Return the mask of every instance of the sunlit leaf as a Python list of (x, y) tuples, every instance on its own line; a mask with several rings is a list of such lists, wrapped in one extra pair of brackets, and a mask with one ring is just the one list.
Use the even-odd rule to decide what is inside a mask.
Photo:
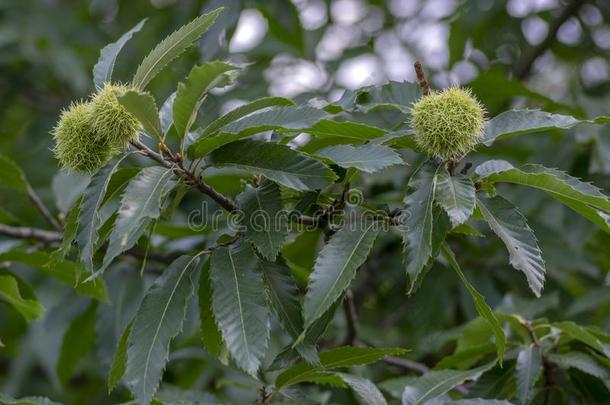
[(545, 264), (535, 236), (523, 216), (515, 206), (500, 196), (489, 199), (478, 199), (478, 206), (490, 227), (504, 243), (509, 253), (510, 264), (516, 269), (522, 271), (526, 276), (530, 289), (538, 298), (541, 293), (545, 277)]
[(145, 88), (154, 77), (174, 59), (184, 52), (189, 47), (204, 33), (211, 27), (220, 12), (222, 12), (222, 7), (209, 13), (200, 16), (180, 28), (167, 37), (161, 42), (147, 55), (139, 66), (132, 80), (133, 85), (141, 89)]

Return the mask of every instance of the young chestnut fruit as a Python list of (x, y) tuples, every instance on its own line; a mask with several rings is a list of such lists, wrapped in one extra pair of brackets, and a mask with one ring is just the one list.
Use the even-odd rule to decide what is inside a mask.
[(122, 94), (131, 89), (127, 86), (107, 83), (91, 98), (91, 117), (93, 129), (99, 138), (107, 139), (113, 145), (122, 149), (127, 148), (130, 141), (135, 141), (138, 137), (138, 131), (140, 128), (140, 123), (124, 106), (119, 103), (117, 96)]
[(91, 174), (96, 172), (114, 156), (127, 148), (130, 141), (137, 140), (141, 123), (119, 103), (116, 96), (130, 89), (126, 86), (107, 83), (87, 102), (74, 103), (67, 109), (63, 111), (57, 124), (52, 133), (55, 143), (53, 150), (56, 157), (63, 167), (75, 172)]
[(415, 133), (415, 141), (419, 147), (425, 154), (447, 160), (458, 160), (462, 158), (473, 149), (483, 136), (483, 130), (485, 118), (485, 109), (468, 89), (464, 89), (457, 87), (451, 87), (441, 91), (434, 91), (429, 95), (423, 97), (413, 105), (411, 112), (411, 126)]
[(55, 143), (53, 152), (63, 167), (75, 172), (93, 174), (118, 152), (106, 139), (101, 138), (96, 135), (91, 124), (90, 113), (91, 107), (89, 103), (77, 102), (62, 112), (58, 123), (52, 132)]

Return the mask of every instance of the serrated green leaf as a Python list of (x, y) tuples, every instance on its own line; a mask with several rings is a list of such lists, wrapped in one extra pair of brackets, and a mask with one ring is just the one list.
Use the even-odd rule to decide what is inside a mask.
[(250, 140), (243, 140), (228, 144), (214, 151), (209, 157), (211, 165), (222, 166), (228, 166), (246, 170), (250, 173), (264, 176), (287, 187), (299, 190), (313, 190), (326, 187), (336, 179), (334, 172), (322, 163), (302, 153), (291, 149), (287, 146), (279, 144)]
[(496, 340), (497, 354), (501, 365), (503, 361), (506, 343), (506, 338), (501, 325), (486, 301), (484, 296), (479, 293), (466, 277), (462, 271), (453, 253), (445, 242), (441, 248), (443, 254), (448, 261), (450, 265), (456, 272), (467, 289), (472, 298), (479, 315), (487, 321), (492, 329)]
[(542, 371), (542, 359), (540, 349), (538, 346), (532, 344), (526, 348), (520, 350), (517, 357), (516, 370), (516, 376), (518, 388), (517, 394), (520, 405), (527, 405), (533, 397), (535, 384)]
[(313, 322), (322, 316), (342, 294), (349, 286), (356, 274), (357, 269), (365, 262), (379, 232), (379, 223), (372, 221), (357, 221), (348, 223), (332, 236), (330, 240), (322, 249), (316, 261), (313, 272), (309, 275), (309, 282), (303, 305), (303, 315), (305, 322), (305, 328), (309, 328)]
[(404, 164), (402, 158), (391, 148), (381, 145), (367, 144), (362, 146), (343, 145), (331, 146), (318, 151), (315, 154), (320, 157), (330, 159), (339, 166), (345, 168), (355, 168), (367, 173), (374, 173), (392, 165)]
[(607, 357), (610, 358), (610, 345), (602, 342), (597, 337), (584, 327), (570, 321), (564, 321), (564, 322), (553, 323), (553, 327), (557, 328), (563, 332), (568, 336), (581, 342), (602, 353)]
[(364, 404), (371, 405), (388, 405), (383, 395), (375, 385), (369, 380), (365, 378), (353, 375), (342, 373), (333, 373), (340, 377), (357, 395), (363, 402)]
[(0, 301), (4, 301), (14, 308), (28, 321), (34, 320), (40, 317), (44, 312), (44, 307), (35, 299), (29, 299), (22, 296), (17, 279), (9, 275), (2, 275), (0, 278)]
[(555, 128), (562, 129), (568, 129), (580, 123), (604, 124), (610, 121), (610, 117), (599, 117), (593, 120), (579, 120), (571, 116), (550, 113), (538, 110), (529, 110), (509, 110), (494, 117), (485, 124), (483, 143), (489, 147), (495, 141), (510, 136), (542, 131)]
[(523, 185), (541, 190), (564, 204), (586, 218), (597, 224), (603, 230), (610, 233), (610, 206), (610, 199), (598, 188), (589, 183), (583, 182), (557, 169), (547, 168), (540, 165), (530, 164), (517, 168), (512, 167), (508, 162), (500, 161), (489, 161), (478, 167), (476, 172), (480, 175), (482, 180), (489, 183), (505, 182)]
[(525, 274), (530, 288), (538, 298), (541, 293), (545, 277), (545, 264), (535, 236), (523, 216), (515, 206), (500, 196), (488, 199), (478, 199), (478, 206), (490, 227), (503, 241), (509, 252), (509, 260), (511, 265)]
[(283, 208), (279, 186), (272, 182), (266, 181), (260, 186), (255, 188), (249, 186), (240, 194), (236, 197), (236, 204), (240, 211), (240, 224), (244, 229), (244, 235), (256, 248), (264, 257), (271, 261), (274, 261), (288, 235), (288, 220), (287, 216), (282, 216)]
[(113, 358), (108, 376), (107, 389), (108, 387), (108, 393), (112, 392), (121, 380), (125, 372), (127, 361), (127, 357), (128, 341), (133, 323), (131, 320), (124, 330), (120, 338), (115, 352)]
[(8, 188), (22, 192), (27, 194), (29, 187), (30, 187), (22, 170), (17, 164), (8, 158), (0, 154), (0, 188)]
[(155, 100), (149, 93), (133, 90), (129, 90), (124, 93), (117, 96), (117, 98), (121, 105), (134, 116), (135, 116), (142, 125), (145, 131), (158, 139), (163, 139), (164, 135), (162, 130), (158, 111)]
[(239, 68), (219, 61), (214, 61), (198, 66), (194, 66), (184, 82), (179, 83), (173, 105), (173, 122), (179, 138), (184, 138), (189, 132), (196, 118), (199, 109), (208, 91), (212, 88), (227, 82), (226, 80), (225, 73)]
[(95, 274), (103, 272), (116, 256), (133, 246), (137, 241), (150, 221), (159, 218), (162, 199), (176, 185), (172, 179), (173, 173), (171, 169), (158, 166), (145, 168), (129, 182), (122, 197), (117, 219), (115, 223), (109, 238), (109, 244), (101, 267)]
[(130, 334), (128, 339), (127, 364), (125, 372), (125, 380), (138, 403), (148, 405), (151, 401), (157, 389), (168, 358), (169, 345), (172, 339), (180, 333), (186, 313), (187, 304), (194, 291), (192, 275), (199, 261), (198, 257), (182, 256), (173, 262), (156, 280), (154, 284), (147, 292), (135, 316)]
[(66, 384), (74, 372), (80, 361), (94, 347), (95, 339), (95, 325), (97, 313), (97, 303), (93, 302), (85, 311), (74, 319), (70, 324), (64, 336), (57, 365), (57, 373), (62, 383)]
[(112, 176), (127, 154), (117, 160), (112, 161), (105, 166), (96, 174), (92, 178), (83, 195), (78, 216), (78, 228), (76, 236), (76, 240), (80, 249), (80, 257), (85, 266), (88, 271), (93, 271), (93, 259), (94, 249), (98, 239), (98, 229), (102, 225), (99, 210), (102, 204)]
[(470, 178), (460, 175), (452, 176), (445, 170), (441, 170), (438, 174), (435, 193), (436, 202), (443, 208), (449, 217), (454, 228), (466, 222), (474, 212), (476, 201), (474, 184)]
[(212, 305), (212, 290), (210, 278), (210, 262), (209, 260), (204, 264), (199, 281), (198, 297), (201, 334), (204, 348), (209, 352), (212, 357), (218, 357), (223, 347), (222, 336), (215, 318)]
[(275, 385), (278, 389), (302, 382), (308, 381), (327, 370), (362, 365), (370, 364), (380, 360), (386, 356), (403, 354), (406, 350), (397, 348), (371, 348), (344, 346), (320, 353), (320, 357), (321, 367), (316, 367), (305, 362), (301, 362), (278, 375), (275, 381)]
[(0, 262), (4, 261), (20, 263), (33, 267), (66, 285), (76, 290), (80, 294), (92, 297), (98, 300), (107, 300), (107, 294), (104, 280), (98, 279), (86, 281), (83, 278), (82, 267), (75, 263), (67, 260), (54, 258), (52, 253), (42, 252), (41, 251), (33, 252), (17, 250), (6, 251), (0, 254)]
[(204, 33), (211, 27), (220, 12), (223, 12), (221, 7), (207, 14), (201, 15), (172, 33), (161, 42), (147, 55), (139, 66), (132, 80), (134, 86), (141, 89), (145, 88), (154, 77), (174, 59), (184, 52), (189, 47)]
[(391, 82), (381, 85), (369, 86), (358, 89), (352, 92), (347, 91), (339, 102), (332, 105), (338, 105), (340, 109), (350, 111), (354, 110), (368, 112), (378, 109), (385, 108), (395, 109), (405, 114), (409, 114), (413, 103), (417, 101), (423, 94), (420, 84), (405, 81), (403, 82), (389, 81)]
[(222, 146), (246, 137), (262, 132), (272, 130), (297, 132), (307, 128), (322, 119), (328, 116), (327, 112), (308, 106), (282, 106), (250, 114), (223, 127), (221, 131), (199, 139), (192, 144), (188, 150), (188, 155), (192, 159), (204, 156)]
[(238, 107), (226, 113), (209, 124), (202, 132), (202, 138), (212, 135), (222, 130), (223, 128), (231, 123), (260, 110), (271, 107), (286, 106), (294, 106), (294, 101), (281, 97), (264, 97)]
[(257, 270), (257, 259), (251, 248), (246, 243), (240, 243), (232, 246), (219, 248), (213, 252), (211, 259), (210, 275), (213, 292), (212, 297), (214, 314), (222, 333), (223, 339), (236, 364), (242, 369), (250, 374), (255, 375), (261, 364), (267, 348), (269, 337), (269, 322), (268, 311), (266, 306), (263, 281), (261, 275)]
[(610, 368), (606, 367), (599, 362), (592, 356), (586, 353), (573, 351), (574, 352), (558, 353), (551, 353), (547, 354), (548, 359), (551, 363), (556, 364), (560, 367), (566, 369), (573, 368), (598, 378), (603, 381), (607, 381), (610, 380)]
[(427, 161), (411, 178), (408, 185), (413, 190), (404, 199), (405, 208), (404, 213), (405, 221), (401, 228), (403, 238), (404, 258), (409, 284), (408, 293), (412, 294), (415, 290), (420, 273), (424, 270), (432, 253), (433, 219), (433, 204), (435, 196), (435, 185), (437, 181), (437, 175), (441, 166)]
[(465, 381), (476, 380), (484, 373), (489, 370), (495, 365), (495, 361), (473, 369), (464, 371), (460, 370), (441, 370), (428, 372), (421, 376), (410, 380), (409, 384), (404, 388), (402, 396), (402, 405), (420, 405), (425, 403), (430, 400), (440, 397)]
[(94, 85), (98, 88), (102, 88), (106, 82), (112, 82), (112, 75), (116, 59), (119, 53), (124, 46), (132, 37), (136, 33), (140, 31), (147, 19), (143, 19), (130, 30), (124, 34), (116, 41), (105, 46), (100, 52), (100, 56), (96, 64), (93, 69), (93, 79)]
[(312, 135), (317, 138), (323, 139), (332, 138), (346, 138), (352, 140), (352, 141), (363, 142), (379, 138), (387, 134), (387, 130), (360, 123), (345, 121), (336, 121), (327, 119), (323, 119), (308, 128), (303, 129), (303, 131)]
[(287, 266), (282, 263), (274, 263), (266, 261), (260, 263), (261, 270), (266, 284), (268, 288), (271, 305), (279, 320), (284, 329), (288, 332), (293, 339), (297, 339), (303, 330), (303, 322), (300, 302), (299, 299), (298, 288), (293, 279)]

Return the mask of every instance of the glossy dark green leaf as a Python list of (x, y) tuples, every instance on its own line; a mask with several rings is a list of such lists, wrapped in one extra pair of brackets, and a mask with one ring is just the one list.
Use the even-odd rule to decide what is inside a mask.
[(288, 268), (282, 263), (274, 263), (265, 261), (260, 264), (265, 282), (268, 288), (271, 305), (284, 329), (290, 334), (293, 339), (297, 339), (303, 330), (303, 323), (301, 306), (299, 298), (298, 289), (292, 277)]
[(93, 259), (94, 249), (98, 239), (98, 229), (102, 225), (99, 210), (103, 201), (111, 179), (120, 164), (127, 155), (109, 163), (93, 176), (83, 195), (80, 206), (78, 218), (78, 230), (76, 236), (76, 240), (80, 249), (80, 257), (88, 271), (93, 271)]
[(102, 273), (118, 255), (133, 246), (142, 234), (150, 221), (159, 218), (162, 200), (175, 185), (172, 170), (158, 166), (144, 168), (136, 177), (130, 181), (122, 196), (118, 217), (115, 223), (109, 238), (109, 244), (101, 267), (96, 273)]
[(336, 178), (334, 172), (322, 163), (302, 153), (291, 149), (285, 145), (251, 140), (243, 140), (228, 144), (214, 151), (210, 156), (210, 164), (217, 166), (226, 166), (239, 168), (253, 174), (261, 175), (284, 186), (298, 190), (313, 190), (323, 188), (331, 184)]
[(486, 123), (484, 131), (485, 135), (482, 142), (488, 146), (497, 140), (510, 136), (542, 131), (555, 128), (562, 129), (569, 129), (577, 124), (585, 122), (587, 123), (602, 124), (610, 122), (610, 117), (599, 117), (590, 121), (579, 120), (571, 116), (558, 114), (553, 114), (538, 110), (509, 110), (494, 117)]
[(384, 145), (367, 144), (362, 146), (343, 145), (331, 146), (318, 151), (315, 154), (320, 157), (330, 159), (339, 166), (345, 168), (355, 168), (367, 173), (373, 173), (393, 165), (404, 164), (403, 160), (394, 150)]
[(504, 243), (509, 253), (509, 260), (511, 265), (525, 274), (530, 288), (538, 298), (541, 293), (545, 277), (545, 264), (535, 236), (523, 216), (515, 206), (500, 196), (489, 199), (478, 199), (478, 206), (490, 227)]
[(158, 388), (165, 366), (168, 360), (169, 344), (174, 337), (180, 333), (186, 313), (186, 306), (194, 291), (194, 287), (192, 277), (199, 261), (198, 257), (182, 256), (177, 259), (158, 277), (153, 285), (147, 292), (135, 316), (128, 339), (127, 362), (125, 373), (125, 380), (137, 401), (142, 404), (149, 404)]
[[(188, 152), (190, 158), (196, 158), (204, 156), (224, 145), (261, 132), (272, 130), (282, 130), (296, 132), (308, 127), (329, 115), (323, 111), (309, 106), (281, 106), (262, 111), (253, 113), (222, 127), (221, 131), (217, 133), (209, 133), (209, 135), (199, 139), (190, 146)], [(234, 115), (239, 115), (240, 111)]]
[(470, 178), (460, 175), (451, 176), (446, 170), (441, 170), (438, 175), (435, 193), (436, 202), (445, 210), (451, 221), (452, 227), (456, 227), (462, 224), (468, 220), (474, 211), (476, 200), (475, 196), (476, 192), (474, 184)]
[(258, 270), (257, 258), (251, 248), (246, 243), (240, 243), (236, 245), (216, 249), (211, 258), (210, 275), (213, 292), (212, 297), (214, 314), (225, 343), (237, 366), (254, 376), (261, 365), (268, 345), (270, 325), (262, 277)]
[(408, 294), (414, 293), (419, 276), (427, 264), (432, 254), (433, 224), (433, 204), (435, 196), (435, 187), (440, 166), (427, 161), (411, 178), (408, 185), (411, 190), (404, 200), (405, 208), (403, 215), (405, 219), (400, 228), (403, 236), (404, 258), (409, 283)]
[(517, 168), (504, 161), (489, 161), (477, 167), (476, 172), (486, 182), (494, 183), (505, 182), (522, 185), (538, 189), (546, 193), (593, 222), (606, 232), (610, 233), (610, 198), (601, 192), (602, 190), (589, 183), (584, 182), (557, 169), (547, 168), (540, 165), (530, 164)]
[(310, 276), (306, 295), (304, 299), (303, 312), (306, 328), (310, 327), (313, 323), (324, 314), (349, 286), (356, 274), (357, 269), (365, 262), (379, 232), (380, 225), (376, 222), (372, 221), (357, 221), (345, 224), (330, 240), (321, 251), (316, 261), (314, 269)]
[(210, 278), (210, 261), (208, 260), (203, 267), (199, 282), (198, 297), (201, 335), (204, 348), (209, 352), (211, 356), (216, 357), (219, 355), (223, 347), (222, 336), (215, 318), (212, 305), (212, 290)]
[(237, 197), (236, 203), (240, 211), (241, 220), (240, 224), (244, 229), (244, 234), (247, 239), (252, 242), (259, 252), (270, 261), (274, 261), (288, 235), (288, 218), (283, 209), (279, 187), (274, 183), (266, 181), (258, 187), (247, 186), (245, 190)]

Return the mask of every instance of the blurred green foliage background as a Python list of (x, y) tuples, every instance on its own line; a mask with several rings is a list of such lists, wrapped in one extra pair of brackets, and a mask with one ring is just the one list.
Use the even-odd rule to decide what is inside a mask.
[[(62, 108), (93, 91), (91, 72), (101, 48), (145, 18), (149, 19), (143, 30), (122, 50), (115, 76), (127, 80), (149, 49), (168, 33), (203, 12), (224, 5), (225, 11), (199, 44), (165, 70), (152, 84), (151, 90), (159, 101), (169, 96), (194, 63), (221, 58), (247, 66), (236, 84), (206, 99), (200, 119), (209, 121), (238, 103), (271, 94), (292, 97), (301, 102), (313, 98), (336, 101), (344, 90), (390, 81), (415, 80), (413, 62), (421, 59), (433, 87), (442, 88), (454, 84), (469, 86), (488, 109), (490, 117), (510, 107), (531, 107), (588, 118), (610, 112), (610, 2), (605, 0), (577, 1), (543, 0), (368, 0), (124, 0), (0, 0), (0, 152), (17, 161), (43, 199), (58, 211), (67, 211), (62, 199), (76, 184), (58, 174), (58, 165), (51, 152), (51, 130)], [(458, 251), (462, 265), (492, 306), (508, 307), (529, 318), (547, 316), (551, 319), (574, 319), (610, 330), (610, 237), (542, 195), (510, 188), (504, 191), (522, 208), (540, 241), (549, 274), (543, 298), (534, 302), (523, 281), (506, 263), (506, 254), (498, 240), (460, 240)], [(362, 339), (370, 344), (411, 348), (410, 357), (432, 365), (449, 350), (445, 342), (461, 333), (464, 322), (477, 316), (464, 290), (449, 271), (432, 271), (418, 293), (408, 300), (404, 294), (404, 273), (397, 242), (378, 247), (353, 289), (359, 307)], [(45, 319), (29, 326), (9, 312), (0, 311), (0, 338), (8, 345), (0, 350), (0, 391), (16, 396), (42, 394), (73, 404), (102, 404), (126, 400), (124, 391), (105, 397), (104, 377), (116, 341), (101, 341), (72, 381), (62, 385), (51, 373), (66, 325), (84, 306), (55, 283), (36, 291), (51, 309)], [(492, 157), (560, 168), (608, 190), (610, 186), (610, 127), (581, 126), (567, 134), (552, 132), (503, 142), (490, 150), (480, 150), (469, 159), (473, 162)], [(182, 350), (175, 353), (166, 380), (183, 390), (205, 387), (240, 404), (251, 399), (235, 382), (243, 377), (223, 371), (189, 348), (187, 339)], [(44, 223), (25, 197), (0, 189), (0, 218), (3, 223), (44, 227)], [(404, 190), (408, 173), (402, 166), (362, 180), (367, 193), (389, 201)], [(141, 289), (133, 275), (121, 280), (121, 289)], [(341, 336), (344, 321), (338, 316), (328, 337)], [(307, 251), (286, 252), (289, 259), (307, 263)], [(41, 285), (49, 282), (24, 268), (23, 276)], [(11, 248), (10, 242), (0, 241), (0, 250)], [(382, 126), (386, 116), (370, 118)], [(351, 399), (334, 397), (343, 404)]]

